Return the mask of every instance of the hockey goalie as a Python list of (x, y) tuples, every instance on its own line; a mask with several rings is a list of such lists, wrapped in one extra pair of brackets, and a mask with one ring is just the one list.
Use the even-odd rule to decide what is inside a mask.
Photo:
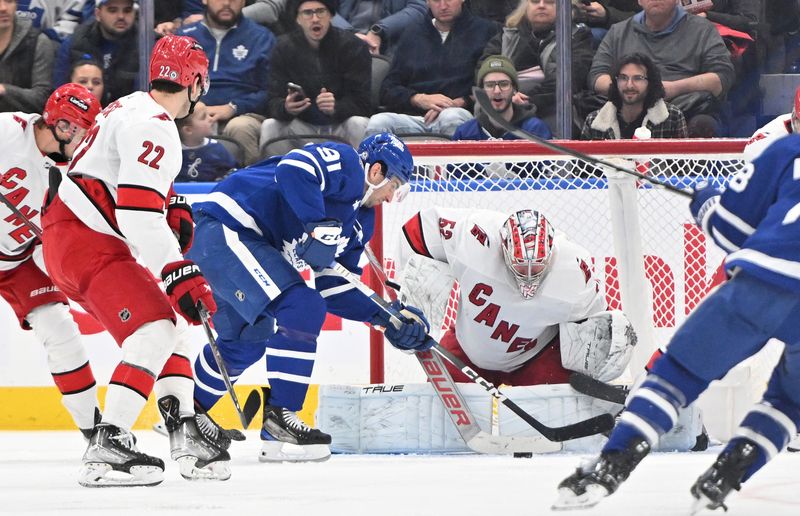
[[(427, 313), (436, 320), (442, 312), (441, 295), (449, 296), (455, 278), (460, 287), (454, 327), (448, 328), (439, 342), (495, 385), (519, 386), (567, 383), (570, 371), (579, 371), (604, 382), (617, 378), (627, 366), (636, 338), (631, 324), (621, 311), (609, 311), (592, 270), (590, 253), (555, 229), (542, 213), (529, 209), (507, 214), (495, 211), (446, 208), (428, 208), (416, 214), (403, 226), (404, 254), (411, 256), (404, 267), (401, 283), (406, 296), (428, 308)], [(450, 365), (450, 372), (457, 383), (471, 381), (460, 371)]]

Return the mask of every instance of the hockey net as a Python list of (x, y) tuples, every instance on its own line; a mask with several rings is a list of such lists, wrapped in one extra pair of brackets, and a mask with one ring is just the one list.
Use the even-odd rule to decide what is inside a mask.
[[(400, 255), (401, 226), (423, 207), (432, 206), (491, 209), (506, 212), (524, 208), (534, 208), (543, 212), (555, 227), (589, 250), (594, 258), (594, 268), (610, 308), (638, 311), (649, 327), (643, 342), (647, 356), (658, 347), (667, 343), (674, 330), (700, 301), (710, 288), (724, 255), (692, 222), (688, 209), (688, 198), (629, 179), (633, 211), (638, 216), (639, 234), (629, 226), (622, 230), (611, 212), (616, 209), (609, 186), (615, 181), (606, 177), (603, 170), (586, 161), (552, 151), (530, 142), (493, 141), (489, 142), (416, 143), (410, 145), (416, 164), (411, 192), (403, 202), (384, 204), (377, 229), (381, 232), (371, 245), (382, 260), (389, 279), (397, 278), (403, 265)], [(636, 140), (632, 141), (558, 142), (572, 149), (601, 159), (622, 158), (638, 170), (673, 185), (691, 187), (703, 179), (721, 187), (741, 165), (744, 140)], [(455, 283), (443, 309), (442, 330), (453, 324), (459, 289)], [(643, 269), (615, 250), (615, 223), (618, 238), (617, 247), (640, 246)], [(386, 367), (386, 381), (404, 381), (402, 372), (393, 376), (389, 360)], [(626, 297), (620, 278), (627, 274), (630, 291)], [(373, 363), (373, 380), (384, 378)], [(623, 299), (631, 299), (628, 306), (623, 306)], [(630, 220), (632, 211), (621, 216)], [(620, 233), (626, 238), (620, 245)], [(378, 347), (374, 339), (373, 353)]]

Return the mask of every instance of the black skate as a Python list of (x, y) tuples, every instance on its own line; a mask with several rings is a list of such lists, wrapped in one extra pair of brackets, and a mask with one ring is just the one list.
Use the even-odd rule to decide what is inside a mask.
[(634, 441), (628, 445), (627, 449), (621, 452), (611, 452), (603, 453), (595, 460), (578, 468), (574, 473), (562, 481), (558, 487), (559, 497), (552, 507), (553, 510), (583, 509), (593, 507), (603, 499), (616, 491), (621, 483), (625, 481), (637, 465), (650, 452), (650, 445), (644, 439)]
[(165, 423), (170, 439), (171, 456), (179, 465), (181, 475), (188, 480), (228, 480), (231, 475), (229, 467), (230, 457), (227, 451), (216, 444), (205, 435), (199, 428), (194, 415), (179, 416), (179, 403), (176, 397), (169, 395), (159, 399), (158, 406)]
[(95, 428), (102, 420), (102, 415), (98, 407), (95, 407), (94, 418), (94, 424), (92, 428), (84, 429), (79, 429), (83, 436), (86, 442), (89, 443), (90, 440)]
[(730, 450), (722, 452), (711, 467), (701, 475), (691, 488), (691, 493), (696, 500), (692, 509), (693, 514), (703, 508), (714, 510), (720, 507), (727, 511), (724, 501), (732, 489), (739, 490), (741, 486), (741, 481), (747, 470), (757, 458), (757, 448), (755, 443), (747, 439), (742, 439), (735, 447)]
[(83, 464), (79, 472), (79, 484), (85, 487), (140, 486), (152, 486), (163, 482), (164, 462), (159, 458), (147, 455), (139, 451), (136, 447), (133, 434), (113, 425), (100, 423), (96, 426), (90, 438), (89, 445), (83, 457)]
[(317, 429), (311, 428), (298, 418), (296, 413), (280, 407), (265, 405), (263, 414), (264, 422), (261, 432), (262, 448), (259, 459), (263, 462), (278, 462), (289, 461), (293, 462), (322, 461), (327, 460), (330, 456), (330, 450), (331, 436)]

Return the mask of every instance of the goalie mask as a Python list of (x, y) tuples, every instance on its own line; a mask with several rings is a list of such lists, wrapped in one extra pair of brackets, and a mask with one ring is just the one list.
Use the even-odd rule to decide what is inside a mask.
[(520, 210), (510, 216), (500, 229), (501, 244), (505, 262), (518, 287), (523, 298), (529, 299), (533, 297), (546, 273), (552, 254), (554, 231), (551, 225), (544, 215), (534, 210)]

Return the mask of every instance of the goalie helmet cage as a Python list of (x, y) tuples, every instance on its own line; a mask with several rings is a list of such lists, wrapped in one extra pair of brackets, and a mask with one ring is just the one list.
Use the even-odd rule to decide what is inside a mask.
[[(590, 163), (526, 141), (493, 141), (481, 142), (410, 143), (416, 164), (410, 193), (402, 203), (386, 203), (379, 208), (375, 233), (370, 244), (390, 279), (398, 278), (406, 256), (400, 256), (403, 224), (419, 210), (431, 206), (497, 210), (507, 212), (530, 207), (543, 212), (558, 231), (563, 232), (592, 253), (594, 271), (610, 309), (624, 309), (641, 338), (630, 367), (635, 371), (644, 366), (654, 350), (666, 344), (676, 329), (716, 281), (725, 254), (693, 223), (688, 208), (688, 199), (617, 172), (609, 174)], [(692, 188), (700, 179), (721, 187), (743, 164), (742, 153), (746, 140), (625, 140), (553, 142), (604, 160), (622, 157), (625, 165), (676, 186)], [(393, 359), (384, 363), (384, 343), (382, 334), (372, 331), (370, 382), (401, 383), (420, 376), (413, 363)], [(443, 310), (442, 329), (453, 325), (459, 287), (455, 285)], [(372, 288), (381, 293), (379, 281), (370, 274)]]

